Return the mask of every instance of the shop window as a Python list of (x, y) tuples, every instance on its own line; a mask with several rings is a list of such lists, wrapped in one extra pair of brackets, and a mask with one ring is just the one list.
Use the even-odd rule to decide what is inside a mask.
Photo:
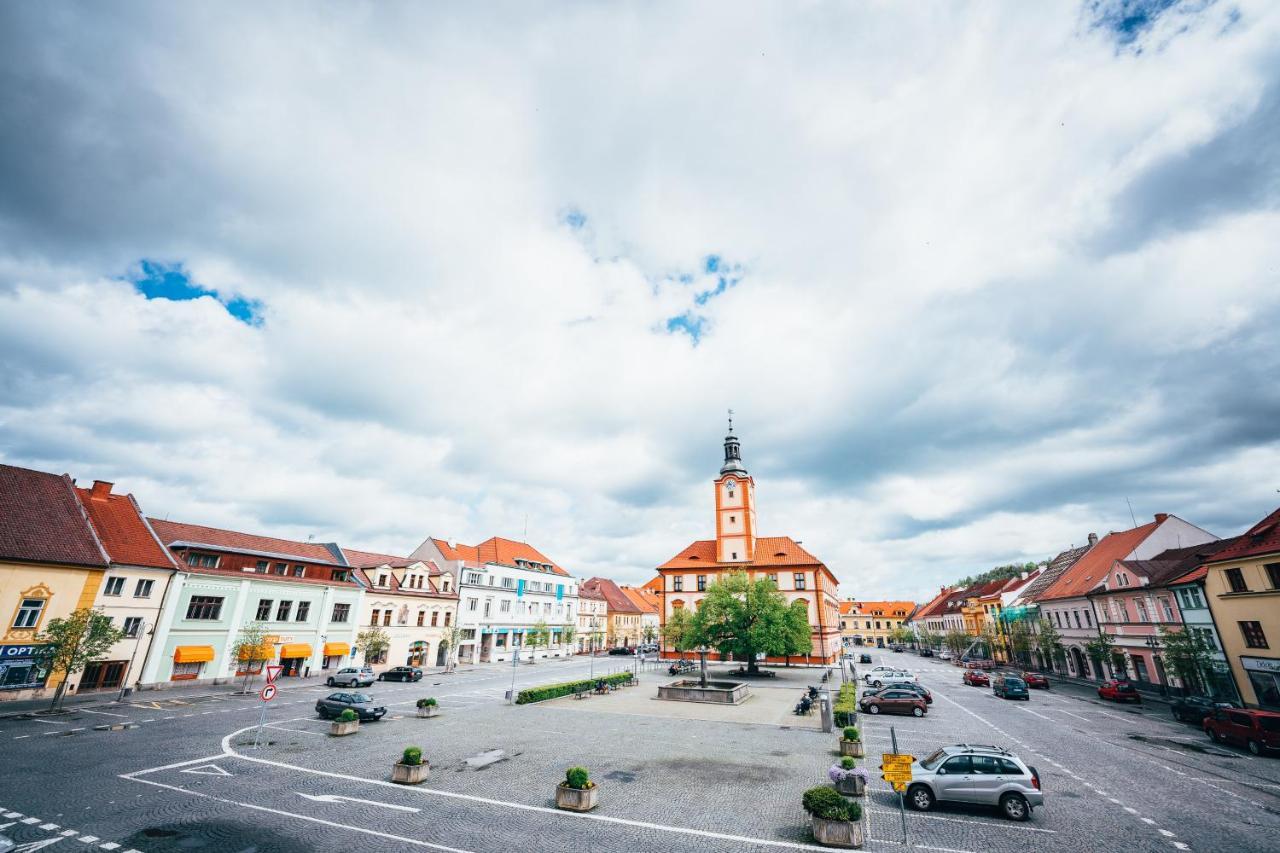
[(203, 663), (175, 663), (173, 666), (172, 680), (191, 680), (199, 677)]

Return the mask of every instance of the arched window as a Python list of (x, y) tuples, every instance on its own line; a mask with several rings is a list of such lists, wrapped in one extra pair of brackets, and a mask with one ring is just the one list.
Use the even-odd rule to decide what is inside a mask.
[(673, 610), (682, 610), (685, 606), (685, 602), (680, 599), (676, 599), (671, 602), (671, 606)]

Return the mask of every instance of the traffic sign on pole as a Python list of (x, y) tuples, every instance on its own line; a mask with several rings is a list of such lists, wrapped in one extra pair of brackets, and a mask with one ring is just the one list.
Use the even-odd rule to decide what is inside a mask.
[(266, 676), (266, 680), (268, 684), (273, 684), (281, 673), (283, 669), (283, 666), (274, 664), (265, 666)]
[(278, 688), (273, 684), (266, 684), (260, 692), (261, 700), (265, 702), (272, 700), (276, 694)]

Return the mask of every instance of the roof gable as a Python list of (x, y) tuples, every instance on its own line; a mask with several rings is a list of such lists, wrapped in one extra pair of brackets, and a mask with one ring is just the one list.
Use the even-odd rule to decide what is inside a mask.
[(75, 492), (110, 559), (113, 564), (168, 569), (175, 569), (176, 565), (170, 554), (147, 523), (131, 495), (110, 493), (110, 484), (95, 484), (95, 489), (76, 488)]
[(204, 526), (150, 518), (151, 525), (166, 546), (171, 548), (180, 543), (207, 547), (212, 550), (225, 549), (234, 551), (273, 555), (297, 559), (301, 561), (338, 566), (347, 565), (340, 558), (340, 552), (320, 543), (301, 542)]
[(1280, 552), (1280, 507), (1235, 539), (1233, 545), (1215, 554), (1212, 561), (1216, 562)]
[(796, 565), (823, 566), (822, 562), (789, 537), (757, 537), (752, 561), (722, 563), (717, 560), (715, 540), (700, 540), (692, 543), (676, 555), (658, 567), (659, 571), (666, 569), (695, 569), (701, 567), (740, 569)]
[(76, 496), (70, 477), (7, 465), (0, 465), (0, 558), (34, 562), (97, 567), (106, 567), (109, 559)]
[(609, 611), (633, 614), (637, 614), (643, 612), (626, 594), (616, 583), (607, 578), (593, 577), (582, 583), (579, 588), (586, 587), (599, 592), (605, 600)]
[(1127, 531), (1110, 533), (1084, 554), (1054, 582), (1037, 596), (1036, 600), (1082, 597), (1100, 583), (1115, 561), (1125, 559), (1157, 528), (1158, 522), (1153, 521)]

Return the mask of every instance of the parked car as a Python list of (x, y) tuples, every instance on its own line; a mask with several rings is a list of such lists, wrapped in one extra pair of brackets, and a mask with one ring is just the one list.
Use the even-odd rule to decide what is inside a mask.
[(997, 747), (961, 744), (943, 747), (912, 765), (912, 780), (906, 792), (906, 803), (915, 810), (929, 811), (936, 802), (954, 802), (995, 806), (1010, 820), (1024, 821), (1029, 819), (1033, 809), (1045, 805), (1038, 772), (1009, 751)]
[(971, 686), (990, 686), (990, 679), (986, 672), (979, 669), (966, 669), (962, 676), (962, 682)]
[(335, 718), (345, 710), (350, 709), (356, 712), (361, 721), (375, 721), (380, 719), (388, 712), (385, 706), (375, 705), (372, 697), (367, 694), (359, 693), (337, 692), (317, 700), (315, 709), (320, 717), (326, 719)]
[(991, 685), (993, 694), (1001, 698), (1010, 699), (1021, 699), (1029, 701), (1030, 695), (1027, 683), (1014, 674), (998, 673), (991, 678)]
[(900, 653), (904, 651), (904, 646), (896, 645), (891, 648), (894, 653)]
[(377, 676), (377, 680), (382, 681), (390, 681), (413, 682), (420, 681), (423, 677), (423, 672), (420, 668), (407, 666), (397, 666), (385, 671)]
[(620, 647), (616, 647), (610, 648), (608, 654), (611, 655), (635, 655), (635, 649), (631, 647), (622, 646)]
[(659, 651), (659, 647), (657, 643), (645, 643), (638, 646), (639, 651), (643, 653), (654, 653)]
[(872, 658), (870, 654), (866, 653), (861, 653), (859, 657), (859, 663), (867, 664), (872, 663)]
[(938, 653), (938, 659), (946, 661), (951, 661), (954, 657), (952, 653), (948, 650), (943, 650)]
[(1280, 751), (1280, 712), (1238, 709), (1226, 709), (1218, 708), (1203, 721), (1205, 734), (1219, 743), (1227, 743), (1245, 746), (1253, 755), (1261, 755), (1270, 750)]
[(329, 676), (326, 680), (326, 686), (359, 687), (371, 686), (376, 679), (371, 669), (348, 667), (339, 670), (335, 675)]
[(910, 672), (903, 670), (888, 670), (878, 669), (866, 674), (863, 679), (865, 683), (874, 687), (880, 687), (888, 683), (898, 681), (916, 682), (918, 679), (916, 675)]
[(934, 657), (934, 652), (930, 649), (924, 648), (919, 650), (919, 657)]
[(1117, 702), (1128, 701), (1141, 704), (1142, 700), (1140, 695), (1132, 684), (1126, 680), (1109, 680), (1103, 682), (1097, 689), (1099, 698), (1112, 700)]
[(923, 717), (928, 711), (927, 702), (915, 692), (903, 689), (893, 689), (865, 694), (861, 697), (859, 704), (862, 711), (870, 714), (891, 713), (911, 714), (917, 717)]
[(1029, 688), (1046, 689), (1050, 689), (1050, 684), (1047, 677), (1041, 673), (1029, 672), (1022, 672), (1021, 677), (1026, 683)]
[(1174, 700), (1171, 704), (1173, 718), (1179, 721), (1199, 724), (1217, 708), (1239, 708), (1238, 703), (1220, 700), (1202, 696), (1186, 696)]
[(932, 693), (926, 688), (918, 683), (910, 682), (891, 682), (885, 684), (878, 688), (874, 687), (869, 687), (865, 689), (863, 695), (869, 695), (882, 692), (886, 690), (897, 689), (909, 690), (924, 698), (927, 704), (932, 704), (933, 700)]

